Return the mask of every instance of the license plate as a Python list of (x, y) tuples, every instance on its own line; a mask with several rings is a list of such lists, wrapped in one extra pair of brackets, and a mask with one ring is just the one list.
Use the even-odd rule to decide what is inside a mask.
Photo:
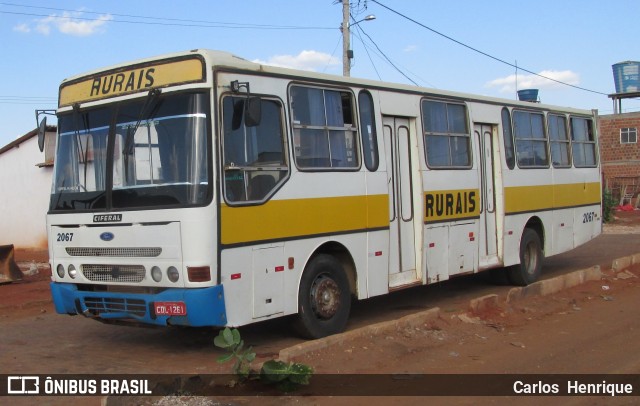
[(186, 315), (186, 306), (184, 302), (155, 302), (154, 304), (155, 314), (158, 316), (162, 316), (166, 315), (171, 316), (182, 316)]

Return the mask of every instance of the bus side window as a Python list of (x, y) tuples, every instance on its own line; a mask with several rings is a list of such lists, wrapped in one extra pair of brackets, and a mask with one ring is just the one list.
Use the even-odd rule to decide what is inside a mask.
[(238, 111), (243, 112), (242, 103), (246, 103), (246, 97), (227, 96), (223, 100), (223, 151), (224, 173), (224, 197), (229, 202), (235, 203), (249, 201), (261, 201), (267, 198), (286, 177), (288, 173), (288, 167), (284, 145), (284, 135), (282, 123), (282, 106), (277, 100), (261, 99), (262, 116), (259, 125), (247, 127), (244, 122), (244, 117), (238, 115)]
[(544, 117), (541, 113), (525, 111), (513, 111), (515, 142), (517, 156), (518, 166), (525, 168), (539, 168), (548, 167), (549, 162), (547, 148), (547, 140), (544, 129)]
[(574, 117), (570, 117), (571, 129), (571, 135), (573, 158), (575, 167), (594, 167), (597, 165), (596, 146), (595, 136), (593, 128), (593, 122), (589, 119)]
[(302, 169), (355, 169), (359, 168), (356, 121), (353, 113), (354, 111), (351, 92), (299, 86), (292, 86), (290, 91), (293, 122), (295, 153), (295, 158), (297, 166)]
[(467, 123), (467, 110), (466, 105), (462, 104), (428, 100), (422, 100), (422, 111), (427, 163), (430, 168), (471, 168), (470, 135)]
[(363, 148), (363, 157), (366, 168), (372, 172), (377, 170), (379, 163), (379, 158), (377, 140), (377, 136), (375, 120), (373, 101), (371, 94), (366, 91), (361, 91), (358, 97), (361, 133)]
[(562, 115), (549, 114), (547, 118), (548, 122), (549, 134), (551, 149), (551, 155), (553, 166), (558, 167), (566, 168), (571, 166), (571, 162), (569, 150), (570, 150), (570, 144), (567, 132), (566, 124), (567, 122), (566, 117)]
[(502, 115), (502, 123), (503, 137), (505, 148), (505, 156), (507, 165), (509, 169), (514, 169), (515, 165), (515, 156), (513, 138), (512, 128), (511, 123), (511, 116), (509, 111), (506, 107), (502, 109), (501, 117)]

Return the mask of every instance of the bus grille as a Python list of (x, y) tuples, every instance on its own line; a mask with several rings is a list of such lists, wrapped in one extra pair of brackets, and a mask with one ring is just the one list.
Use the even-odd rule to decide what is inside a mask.
[(105, 282), (138, 283), (145, 279), (145, 269), (143, 266), (131, 265), (82, 265), (82, 274), (89, 280), (97, 282)]
[(158, 257), (162, 252), (162, 248), (158, 247), (119, 248), (89, 247), (67, 247), (66, 251), (68, 255), (76, 257), (86, 257), (90, 256), (103, 257)]
[(146, 304), (144, 300), (136, 299), (112, 298), (94, 297), (85, 297), (84, 300), (85, 305), (90, 312), (95, 315), (98, 315), (102, 313), (128, 313), (136, 316), (143, 317), (145, 316), (147, 309)]

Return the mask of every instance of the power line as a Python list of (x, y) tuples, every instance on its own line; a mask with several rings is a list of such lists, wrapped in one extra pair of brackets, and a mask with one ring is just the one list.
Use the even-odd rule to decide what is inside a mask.
[(386, 55), (366, 32), (360, 27), (358, 27), (363, 34), (368, 38), (378, 51), (391, 66), (395, 69), (403, 76), (412, 83), (417, 86), (419, 86), (415, 81), (408, 76), (393, 63), (390, 58)]
[[(385, 60), (397, 71), (415, 85), (418, 86), (418, 84), (410, 78), (395, 64), (391, 60), (379, 47), (357, 22), (357, 18), (353, 16), (362, 13), (367, 10), (367, 0), (363, 0), (364, 6), (360, 6), (361, 2), (362, 1), (358, 0), (357, 5), (357, 11), (354, 12), (354, 3), (350, 4), (352, 12), (350, 12), (350, 17), (353, 22), (356, 29), (356, 35), (363, 45), (372, 66), (379, 80), (382, 80), (380, 73), (378, 71), (376, 66), (371, 57), (370, 50), (379, 57)], [(401, 67), (406, 71), (410, 73), (417, 78), (433, 87), (435, 86), (407, 69), (406, 67)], [(378, 51), (373, 49), (362, 39), (361, 33), (368, 37), (368, 38)]]
[[(16, 3), (10, 3), (0, 2), (0, 5), (12, 6), (16, 7), (29, 8), (58, 11), (73, 13), (77, 13), (101, 15), (106, 15), (131, 18), (147, 19), (163, 21), (172, 21), (196, 23), (213, 24), (238, 25), (245, 26), (268, 27), (273, 27), (273, 25), (259, 24), (236, 23), (228, 22), (213, 21), (201, 20), (185, 19), (162, 17), (158, 17), (138, 15), (128, 14), (122, 14), (107, 12), (97, 12), (84, 10), (80, 11), (61, 8), (39, 6), (15, 4)], [(285, 27), (295, 27), (293, 26), (282, 26)]]
[(480, 50), (455, 39), (423, 24), (393, 9), (392, 9), (376, 0), (370, 0), (374, 3), (410, 21), (419, 26), (447, 39), (473, 51), (496, 61), (509, 66), (536, 76), (564, 85), (585, 91), (601, 95), (608, 96), (607, 93), (597, 91), (578, 86), (545, 76), (527, 69), (521, 67), (487, 53)]
[(0, 95), (0, 104), (25, 105), (57, 105), (57, 98), (52, 97), (36, 96), (22, 96), (4, 95)]
[[(386, 58), (364, 41), (358, 33), (358, 37), (364, 46), (368, 56), (374, 69), (378, 75), (378, 79), (382, 80), (379, 74), (375, 65), (371, 59), (369, 52), (369, 49), (377, 56), (381, 59), (386, 60)], [(421, 77), (407, 68), (408, 67), (396, 64), (396, 69), (402, 68), (405, 71), (422, 82), (426, 83), (430, 87), (435, 88), (439, 87)], [(356, 27), (363, 32), (363, 34), (370, 38), (372, 38), (366, 34), (361, 26)], [(404, 77), (408, 76), (401, 72), (400, 72)], [(413, 81), (411, 82), (415, 84), (417, 82)]]
[[(113, 19), (108, 21), (121, 23), (151, 25), (189, 27), (214, 28), (247, 29), (290, 30), (334, 30), (336, 27), (306, 26), (280, 25), (275, 25), (244, 23), (198, 20), (172, 18), (113, 13), (101, 12), (81, 11), (50, 7), (22, 5), (11, 3), (0, 2), (0, 5), (27, 8), (67, 12), (72, 13), (94, 14), (102, 16), (108, 15), (113, 16), (138, 19), (155, 20), (157, 21), (142, 21), (120, 20)], [(1, 14), (25, 15), (39, 17), (51, 17), (63, 19), (89, 21), (104, 21), (104, 18), (94, 18), (66, 15), (51, 15), (34, 13), (11, 11), (0, 11)]]
[[(240, 29), (282, 30), (334, 30), (336, 27), (316, 27), (310, 26), (306, 27), (302, 26), (269, 26), (250, 24), (240, 24), (231, 26), (227, 24), (236, 24), (234, 23), (217, 23), (197, 24), (175, 23), (171, 23), (140, 21), (118, 20), (115, 19), (107, 20), (99, 18), (90, 18), (75, 16), (53, 16), (54, 18), (71, 20), (92, 21), (105, 21), (117, 23), (165, 26), (185, 27), (206, 28), (217, 28)], [(0, 14), (6, 14), (21, 15), (41, 17), (53, 17), (49, 15), (32, 13), (19, 12), (0, 11)]]
[(376, 66), (371, 57), (368, 46), (365, 43), (360, 34), (360, 31), (362, 31), (361, 27), (357, 26), (356, 25), (357, 32), (356, 30), (356, 34), (362, 43), (373, 68), (379, 80), (383, 80), (382, 79), (378, 71)]
[(0, 101), (0, 104), (22, 105), (29, 105), (48, 106), (57, 106), (57, 102), (47, 102), (27, 101)]
[(56, 99), (52, 97), (40, 96), (26, 96), (6, 95), (0, 95), (0, 99), (16, 99), (37, 100), (56, 100)]
[(322, 71), (323, 73), (326, 72), (326, 71), (329, 66), (331, 62), (331, 60), (334, 56), (338, 47), (339, 46), (342, 39), (342, 35), (341, 33), (338, 37), (338, 41), (337, 41), (335, 46), (333, 50), (327, 63)]
[[(378, 71), (376, 66), (373, 61), (369, 52), (369, 49), (362, 38), (360, 34), (360, 32), (364, 33), (364, 32), (357, 22), (353, 15), (350, 12), (350, 17), (353, 22), (356, 29), (356, 34), (362, 43), (373, 68), (379, 80), (383, 80), (382, 79)], [(366, 0), (365, 1), (365, 6), (363, 10), (362, 11), (366, 10)], [(358, 5), (359, 7), (359, 3), (358, 1)]]

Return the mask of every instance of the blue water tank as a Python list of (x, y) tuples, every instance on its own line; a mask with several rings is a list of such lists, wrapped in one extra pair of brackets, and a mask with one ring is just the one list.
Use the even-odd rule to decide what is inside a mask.
[(636, 61), (626, 61), (612, 65), (616, 93), (621, 93), (636, 92), (640, 91), (640, 62)]
[(539, 89), (523, 89), (517, 91), (519, 101), (535, 102), (538, 102), (538, 95)]

